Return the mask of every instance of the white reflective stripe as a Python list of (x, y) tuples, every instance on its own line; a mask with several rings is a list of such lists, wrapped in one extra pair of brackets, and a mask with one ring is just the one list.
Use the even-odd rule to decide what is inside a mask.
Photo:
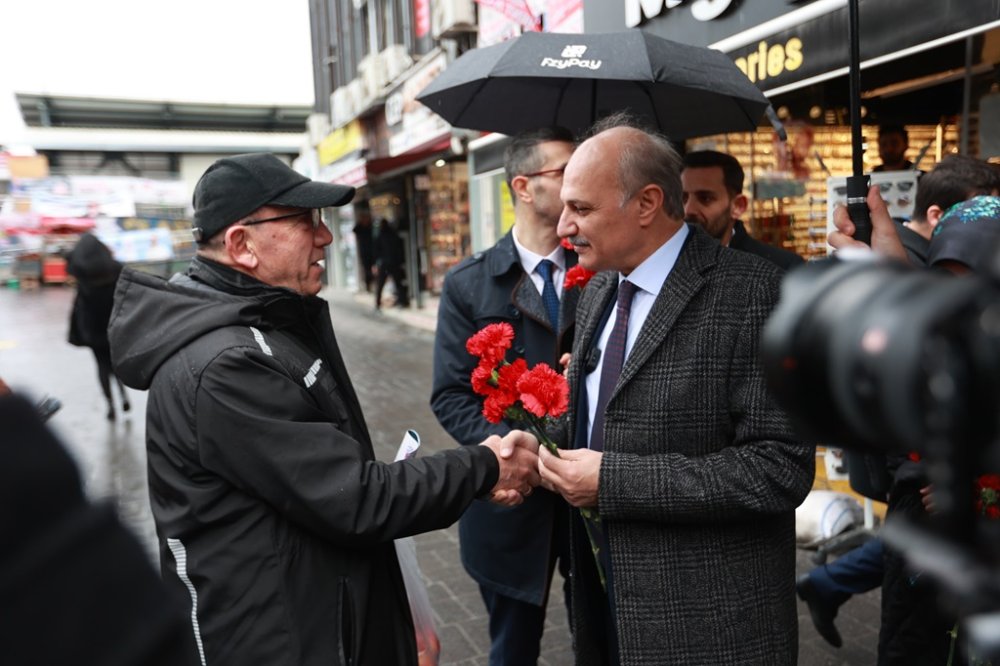
[(263, 335), (258, 329), (254, 327), (250, 327), (256, 341), (259, 345), (264, 353), (269, 356), (274, 356), (271, 349), (265, 340)]
[(304, 383), (307, 388), (311, 387), (316, 381), (318, 372), (322, 363), (322, 359), (316, 359), (304, 377)]
[(206, 665), (205, 655), (197, 615), (197, 593), (187, 573), (187, 557), (186, 550), (182, 542), (177, 539), (167, 538), (167, 544), (175, 559), (177, 574), (181, 581), (187, 588), (191, 597), (192, 603), (191, 617), (194, 634), (198, 649), (202, 666)]

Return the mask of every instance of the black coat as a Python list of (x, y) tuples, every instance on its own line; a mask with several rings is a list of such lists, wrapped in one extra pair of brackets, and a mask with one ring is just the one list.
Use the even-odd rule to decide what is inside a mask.
[[(466, 339), (488, 324), (500, 322), (510, 323), (516, 332), (508, 362), (523, 356), (530, 367), (543, 362), (561, 371), (557, 359), (572, 348), (576, 304), (581, 289), (565, 290), (560, 306), (560, 332), (556, 336), (537, 289), (522, 268), (510, 232), (493, 247), (463, 261), (446, 275), (439, 307), (434, 356), (434, 383), (430, 406), (446, 431), (461, 445), (475, 445), (494, 433), (502, 436), (520, 424), (503, 422), (491, 425), (482, 414), (482, 396), (473, 394), (469, 377), (478, 360), (465, 350)], [(473, 502), (460, 521), (460, 541), (463, 566), (477, 582), (501, 594), (541, 606), (548, 595), (551, 549), (565, 544), (553, 544), (553, 523), (556, 511), (568, 511), (567, 505), (557, 496), (539, 488), (520, 507), (502, 508), (483, 501)], [(576, 253), (566, 252), (567, 267), (576, 264)]]
[(126, 269), (120, 278), (110, 332), (116, 372), (128, 386), (150, 390), (147, 417), (148, 475), (164, 580), (195, 603), (206, 663), (320, 666), (355, 664), (416, 664), (415, 637), (405, 591), (392, 539), (450, 526), (475, 497), (493, 488), (498, 472), (496, 457), (487, 447), (469, 447), (391, 464), (376, 462), (363, 415), (335, 338), (326, 302), (266, 285), (233, 270), (196, 257), (186, 275), (164, 280)]
[(140, 543), (118, 520), (113, 506), (86, 502), (80, 477), (71, 457), (42, 422), (34, 406), (20, 397), (0, 397), (0, 421), (3, 425), (3, 463), (0, 467), (0, 619), (0, 640), (5, 664), (116, 664), (120, 666), (181, 666), (198, 663), (190, 622), (181, 602), (169, 595)]
[(99, 350), (106, 350), (109, 344), (107, 330), (112, 310), (115, 285), (123, 267), (114, 259), (111, 250), (90, 233), (83, 235), (71, 252), (67, 256), (67, 272), (77, 279), (77, 290), (71, 315), (68, 341), (73, 345), (84, 346)]
[(763, 243), (751, 237), (746, 231), (741, 221), (737, 219), (735, 223), (729, 245), (730, 248), (754, 254), (764, 258), (777, 265), (786, 271), (803, 263), (804, 259), (795, 253)]
[(397, 230), (388, 223), (382, 223), (374, 236), (375, 262), (381, 268), (392, 269), (401, 266), (405, 263), (405, 255), (403, 242)]

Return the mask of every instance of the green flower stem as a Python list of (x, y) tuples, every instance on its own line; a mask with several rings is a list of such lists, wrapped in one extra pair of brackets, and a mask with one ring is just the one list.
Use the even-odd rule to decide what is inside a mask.
[[(583, 522), (588, 538), (599, 576), (603, 591), (607, 593), (607, 584), (600, 558), (600, 549), (594, 533), (594, 526), (602, 524), (597, 508), (581, 507), (578, 510), (583, 518)], [(558, 447), (546, 434), (540, 419), (531, 413), (523, 411), (523, 422), (528, 426), (528, 430), (534, 434), (540, 443), (544, 446), (556, 457), (560, 457)]]

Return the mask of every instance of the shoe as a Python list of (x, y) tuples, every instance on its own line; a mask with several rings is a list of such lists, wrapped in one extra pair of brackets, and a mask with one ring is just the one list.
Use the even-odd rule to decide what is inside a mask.
[(838, 648), (842, 647), (842, 638), (834, 623), (838, 608), (831, 605), (821, 597), (807, 574), (803, 574), (796, 581), (796, 590), (798, 597), (806, 603), (809, 609), (812, 621), (818, 633), (831, 645)]

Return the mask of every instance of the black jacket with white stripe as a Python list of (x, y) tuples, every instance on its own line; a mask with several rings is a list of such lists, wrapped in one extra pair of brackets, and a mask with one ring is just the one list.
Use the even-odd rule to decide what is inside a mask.
[(451, 525), (475, 497), (490, 490), (497, 480), (498, 464), (487, 447), (465, 447), (389, 465), (376, 461), (362, 412), (339, 351), (326, 301), (273, 287), (216, 263), (196, 257), (186, 274), (167, 280), (126, 269), (118, 283), (110, 329), (112, 356), (119, 376), (130, 387), (150, 390), (147, 415), (147, 450), (151, 502), (158, 533), (163, 577), (193, 601), (192, 623), (203, 664), (416, 664), (415, 640), (405, 592), (392, 539)]

